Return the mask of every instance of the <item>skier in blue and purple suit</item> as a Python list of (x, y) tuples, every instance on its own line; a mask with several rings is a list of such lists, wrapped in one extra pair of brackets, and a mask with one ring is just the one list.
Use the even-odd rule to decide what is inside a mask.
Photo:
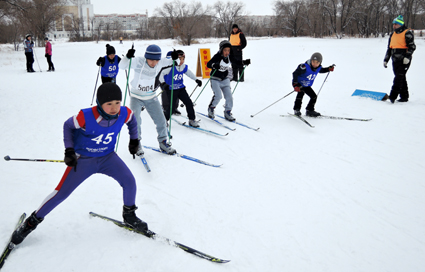
[(104, 174), (116, 180), (123, 189), (123, 217), (126, 224), (145, 233), (148, 229), (148, 225), (137, 217), (135, 213), (136, 184), (135, 179), (130, 170), (114, 151), (117, 136), (124, 124), (128, 126), (130, 137), (129, 150), (132, 155), (136, 154), (139, 143), (137, 131), (137, 122), (131, 110), (125, 106), (121, 106), (122, 94), (119, 86), (110, 82), (101, 85), (97, 92), (97, 106), (81, 110), (77, 115), (69, 118), (64, 124), (65, 163), (68, 167), (54, 191), (46, 197), (39, 208), (30, 215), (13, 233), (12, 242), (19, 245), (25, 238), (30, 233), (43, 221), (45, 216), (63, 201), (82, 183), (89, 177), (96, 173)]

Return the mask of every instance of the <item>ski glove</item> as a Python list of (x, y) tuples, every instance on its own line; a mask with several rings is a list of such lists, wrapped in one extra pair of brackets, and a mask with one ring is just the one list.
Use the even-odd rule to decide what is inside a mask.
[(387, 61), (384, 61), (383, 64), (384, 68), (387, 68)]
[(333, 72), (334, 70), (334, 65), (330, 66), (328, 68), (330, 72)]
[(129, 49), (126, 55), (126, 57), (130, 59), (133, 58), (134, 58), (134, 54), (136, 50), (132, 48), (133, 49)]
[(135, 154), (137, 153), (139, 146), (139, 140), (137, 139), (130, 139), (129, 146), (129, 150), (130, 154), (134, 155), (133, 156), (133, 160), (135, 158)]
[(32, 40), (30, 44), (33, 45), (34, 45), (34, 42)]
[(294, 91), (299, 92), (301, 91), (301, 87), (299, 83), (295, 82), (293, 83)]
[(165, 91), (169, 91), (170, 90), (170, 86), (166, 83), (164, 82), (160, 84), (162, 90)]
[(97, 66), (104, 66), (105, 62), (105, 58), (103, 57), (99, 57), (99, 58), (96, 63)]
[(213, 65), (212, 63), (212, 68), (217, 69), (215, 70), (219, 70), (221, 66), (220, 67), (220, 63), (214, 63)]
[(65, 154), (64, 161), (67, 166), (74, 167), (74, 171), (76, 171), (77, 161), (77, 157), (74, 148), (66, 148), (65, 150)]
[(199, 88), (200, 87), (202, 86), (202, 81), (198, 79), (195, 80)]
[(250, 59), (247, 59), (243, 61), (243, 65), (246, 65), (247, 66), (251, 64), (251, 63)]
[(175, 49), (171, 52), (171, 56), (172, 60), (177, 60), (178, 58), (178, 54), (176, 50)]
[(49, 56), (46, 52), (45, 57), (47, 58)]
[(410, 62), (410, 59), (409, 59), (405, 57), (403, 60), (403, 64), (406, 65)]

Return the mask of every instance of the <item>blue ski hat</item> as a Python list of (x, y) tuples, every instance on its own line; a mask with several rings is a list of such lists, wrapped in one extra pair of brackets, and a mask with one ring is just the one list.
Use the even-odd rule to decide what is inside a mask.
[(171, 55), (172, 51), (169, 51), (166, 56), (167, 59), (171, 59)]
[(161, 58), (161, 48), (157, 45), (149, 45), (146, 50), (145, 54), (145, 58), (147, 59), (156, 60), (160, 60)]
[(402, 15), (399, 15), (398, 17), (393, 20), (393, 24), (404, 25), (404, 19)]

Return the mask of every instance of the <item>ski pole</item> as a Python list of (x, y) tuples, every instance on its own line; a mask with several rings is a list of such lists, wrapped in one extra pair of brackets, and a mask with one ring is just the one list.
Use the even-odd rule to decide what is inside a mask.
[(91, 106), (93, 105), (94, 98), (96, 91), (97, 84), (98, 80), (101, 67), (100, 65), (98, 71), (95, 85), (92, 99)]
[(174, 76), (175, 62), (173, 59), (172, 74), (172, 81), (171, 90), (170, 107), (170, 111), (169, 128), (168, 133), (169, 143), (171, 139), (171, 137), (171, 119), (173, 111), (173, 105), (174, 107), (173, 99), (174, 81)]
[[(327, 77), (328, 78), (330, 71), (326, 74), (328, 75), (326, 76), (324, 81), (323, 82), (321, 87), (318, 92), (317, 96), (317, 98), (323, 86), (326, 81)], [(337, 65), (333, 64), (332, 67), (336, 66)]]
[(240, 76), (234, 89), (232, 93), (233, 94), (234, 93), (237, 86), (238, 86), (238, 82), (239, 83), (241, 78), (242, 78), (244, 71), (247, 66), (244, 66), (244, 68)]
[(199, 95), (197, 97), (193, 103), (195, 105), (196, 102), (199, 97), (200, 96), (207, 85), (211, 78), (217, 70), (213, 70), (215, 71), (210, 75), (210, 77), (204, 87), (201, 91)]
[(8, 155), (3, 158), (7, 161), (15, 160), (18, 161), (24, 161), (41, 162), (57, 162), (62, 163), (65, 161), (63, 160), (56, 160), (40, 159), (31, 159), (15, 158), (10, 158), (10, 156)]
[[(125, 105), (126, 99), (127, 90), (130, 73), (130, 71), (132, 59), (131, 57), (129, 63), (128, 72), (127, 81), (125, 94), (124, 103), (123, 105)], [(120, 135), (120, 131), (117, 136), (117, 141), (116, 145), (115, 152), (117, 152), (119, 143)], [(131, 50), (132, 49), (134, 49), (134, 44), (133, 42)]]
[(292, 91), (286, 95), (270, 105), (257, 113), (253, 115), (250, 116), (253, 117), (258, 114), (270, 107), (278, 102), (288, 96), (294, 92), (296, 91), (294, 90)]
[[(190, 98), (198, 87), (198, 85), (196, 85), (196, 86), (192, 92), (189, 97)], [(184, 104), (181, 104), (180, 107), (184, 107)]]
[(34, 54), (36, 58), (37, 63), (39, 68), (39, 71), (42, 72), (40, 67), (36, 53), (36, 51), (37, 50), (33, 49)]

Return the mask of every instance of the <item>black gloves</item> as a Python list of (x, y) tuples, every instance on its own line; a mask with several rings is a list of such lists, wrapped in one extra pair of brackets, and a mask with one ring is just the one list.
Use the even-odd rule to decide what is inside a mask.
[(251, 63), (250, 59), (245, 59), (247, 60), (243, 60), (243, 64), (247, 66), (251, 64)]
[(104, 66), (105, 62), (105, 58), (103, 57), (99, 57), (99, 58), (96, 63), (97, 66)]
[(170, 90), (170, 86), (166, 83), (164, 82), (160, 84), (162, 90), (165, 91), (169, 91)]
[(49, 56), (46, 52), (45, 57), (47, 58)]
[(217, 69), (217, 70), (220, 69), (220, 63), (214, 63), (213, 65), (212, 63), (212, 68)]
[(133, 58), (134, 58), (134, 54), (136, 50), (132, 48), (133, 49), (129, 49), (126, 55), (126, 57), (130, 59)]
[(76, 172), (77, 161), (77, 157), (74, 148), (66, 148), (65, 150), (65, 154), (64, 161), (66, 165), (71, 167), (75, 167), (74, 169)]
[(178, 58), (178, 54), (176, 50), (173, 50), (172, 54), (171, 52), (171, 56), (172, 60), (177, 60)]
[(34, 42), (32, 40), (30, 44), (33, 45), (34, 45)]
[(198, 79), (195, 80), (199, 88), (200, 87), (202, 86), (202, 81)]
[(139, 146), (139, 140), (137, 139), (130, 139), (129, 144), (129, 150), (130, 154), (134, 155), (133, 156), (133, 160), (135, 158), (135, 154), (137, 153)]

